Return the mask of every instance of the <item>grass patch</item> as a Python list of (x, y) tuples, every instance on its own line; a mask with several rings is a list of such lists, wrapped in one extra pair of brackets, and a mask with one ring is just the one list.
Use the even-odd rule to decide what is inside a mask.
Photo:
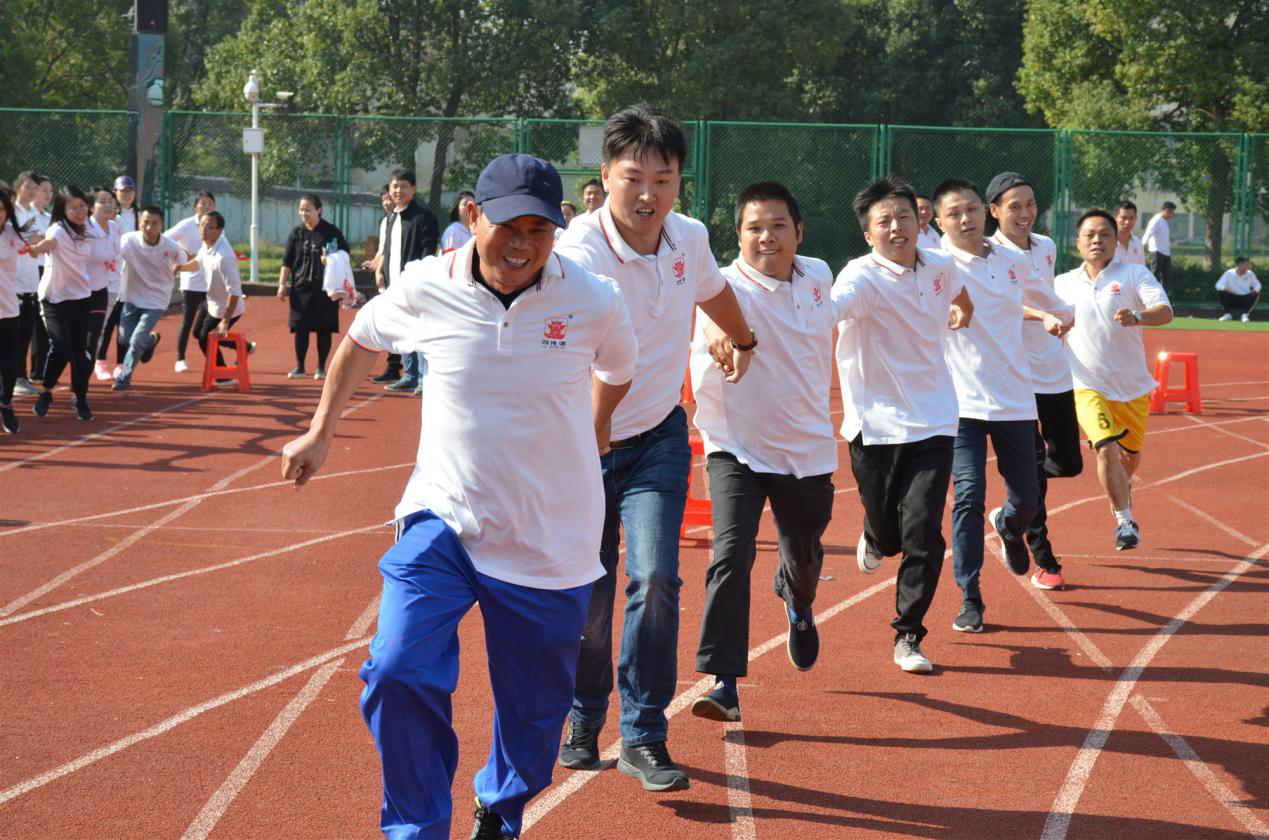
[(1226, 321), (1219, 321), (1218, 316), (1202, 317), (1185, 316), (1177, 317), (1167, 325), (1160, 327), (1150, 327), (1149, 329), (1208, 330), (1208, 331), (1253, 332), (1269, 332), (1269, 320), (1254, 320), (1259, 313), (1253, 312), (1253, 320), (1245, 323), (1238, 320)]

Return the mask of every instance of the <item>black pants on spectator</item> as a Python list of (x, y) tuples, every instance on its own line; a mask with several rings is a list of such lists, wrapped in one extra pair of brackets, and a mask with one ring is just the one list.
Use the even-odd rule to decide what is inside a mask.
[(1052, 572), (1060, 571), (1060, 566), (1048, 537), (1046, 500), (1048, 479), (1073, 477), (1081, 474), (1083, 465), (1073, 391), (1050, 394), (1035, 393), (1038, 417), (1035, 440), (1039, 494), (1037, 512), (1026, 532), (1026, 539), (1034, 560), (1039, 567)]
[(196, 320), (200, 313), (206, 310), (202, 308), (206, 298), (206, 292), (198, 291), (182, 291), (182, 320), (177, 339), (177, 360), (185, 359), (188, 342)]
[(328, 330), (310, 330), (306, 328), (296, 328), (294, 335), (294, 344), (297, 368), (304, 369), (306, 356), (308, 351), (310, 333), (316, 334), (317, 369), (324, 371), (331, 347), (332, 339), (332, 333)]
[(772, 590), (796, 613), (812, 608), (823, 563), (822, 536), (831, 518), (834, 495), (831, 474), (799, 478), (792, 475), (755, 472), (728, 452), (714, 452), (707, 459), (714, 536), (712, 559), (706, 571), (706, 595), (696, 662), (698, 672), (742, 676), (747, 675), (751, 573), (756, 555), (756, 540), (764, 506), (769, 499), (778, 537), (779, 559)]
[[(203, 353), (206, 357), (208, 344), (208, 339), (211, 333), (217, 330), (221, 319), (211, 315), (208, 311), (205, 298), (198, 309), (193, 332), (194, 337)], [(223, 355), (218, 346), (216, 362), (219, 366), (224, 364)], [(230, 329), (239, 320), (241, 316), (237, 316), (229, 320)]]
[(86, 345), (93, 360), (95, 360), (102, 333), (108, 314), (108, 290), (103, 288), (90, 293), (90, 309), (87, 341)]
[(49, 349), (43, 373), (43, 387), (48, 390), (55, 388), (62, 373), (69, 363), (71, 370), (71, 390), (78, 397), (86, 397), (93, 361), (87, 345), (90, 318), (91, 298), (64, 301), (57, 303), (42, 301), (42, 314), (49, 338)]
[(19, 338), (20, 334), (20, 316), (0, 319), (0, 406), (6, 406), (11, 404), (16, 380), (18, 375), (22, 354)]
[[(43, 370), (48, 347), (48, 337), (40, 313), (40, 307), (37, 292), (19, 294), (19, 333), (18, 337), (20, 352), (18, 376), (31, 379), (38, 379)], [(28, 347), (31, 351), (30, 376), (26, 364)]]
[(1243, 295), (1239, 295), (1219, 290), (1218, 297), (1221, 305), (1225, 313), (1236, 316), (1249, 312), (1256, 302), (1259, 293), (1253, 292)]
[(954, 437), (941, 435), (907, 443), (863, 445), (861, 433), (849, 445), (852, 469), (865, 511), (864, 531), (870, 544), (885, 556), (902, 554), (896, 582), (896, 617), (892, 624), (897, 637), (911, 632), (920, 640), (927, 632), (922, 623), (936, 591), (947, 544), (941, 529), (952, 468)]
[(1147, 252), (1147, 262), (1150, 269), (1158, 281), (1166, 290), (1170, 284), (1172, 273), (1172, 262), (1170, 256), (1157, 252)]
[(121, 299), (117, 298), (106, 319), (98, 348), (96, 358), (100, 360), (107, 360), (109, 353), (109, 348), (112, 335), (115, 336), (116, 360), (117, 364), (122, 364), (127, 351), (127, 347), (118, 331), (123, 303)]

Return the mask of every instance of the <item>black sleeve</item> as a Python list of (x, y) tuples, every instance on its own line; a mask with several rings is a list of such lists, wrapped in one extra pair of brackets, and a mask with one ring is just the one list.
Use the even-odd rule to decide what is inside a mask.
[(287, 240), (284, 255), (282, 261), (282, 265), (295, 273), (296, 265), (298, 258), (298, 238), (299, 228), (293, 229)]
[(351, 255), (352, 250), (342, 232), (339, 228), (332, 223), (331, 237), (336, 241), (338, 250), (342, 250)]
[(439, 226), (436, 217), (430, 210), (424, 208), (415, 220), (416, 230), (413, 252), (406, 260), (421, 259), (435, 254), (439, 243)]

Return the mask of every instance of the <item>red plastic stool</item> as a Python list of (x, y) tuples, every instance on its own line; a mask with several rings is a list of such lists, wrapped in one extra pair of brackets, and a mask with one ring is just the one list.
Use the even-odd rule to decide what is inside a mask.
[[(1158, 354), (1154, 374), (1154, 378), (1158, 384), (1151, 393), (1148, 410), (1152, 413), (1165, 413), (1167, 401), (1186, 401), (1186, 411), (1195, 414), (1202, 414), (1197, 355), (1193, 353), (1170, 353), (1165, 351)], [(1169, 371), (1173, 361), (1184, 364), (1184, 386), (1179, 388), (1169, 388)]]
[[(208, 337), (202, 386), (204, 391), (215, 391), (215, 380), (223, 377), (237, 379), (239, 392), (249, 392), (251, 388), (248, 367), (248, 344), (243, 334), (230, 332), (224, 337), (214, 330)], [(236, 357), (234, 365), (221, 365), (216, 362), (222, 345), (233, 345)]]
[(685, 510), (680, 532), (680, 539), (687, 538), (687, 527), (692, 526), (712, 526), (712, 504), (708, 497), (693, 497), (691, 492), (692, 486), (695, 482), (692, 477), (695, 472), (696, 456), (704, 456), (703, 441), (698, 435), (690, 434), (689, 440), (692, 456), (692, 469), (689, 475), (689, 486)]

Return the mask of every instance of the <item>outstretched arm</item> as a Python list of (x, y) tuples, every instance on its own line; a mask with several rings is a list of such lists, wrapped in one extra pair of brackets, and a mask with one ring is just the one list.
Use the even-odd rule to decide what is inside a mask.
[(307, 433), (285, 445), (282, 455), (282, 473), (284, 479), (294, 481), (296, 487), (302, 486), (320, 469), (326, 458), (340, 416), (358, 385), (370, 372), (378, 353), (365, 350), (346, 337), (339, 346), (330, 365), (318, 406)]

